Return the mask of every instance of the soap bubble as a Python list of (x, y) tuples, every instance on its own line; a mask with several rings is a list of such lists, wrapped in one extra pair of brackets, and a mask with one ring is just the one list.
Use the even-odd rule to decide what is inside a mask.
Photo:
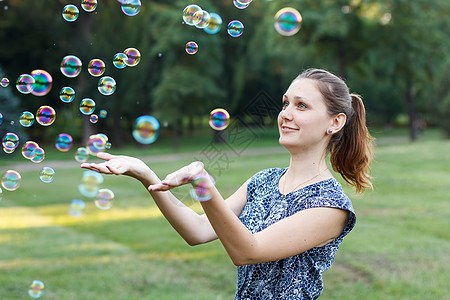
[(16, 148), (14, 148), (13, 144), (9, 142), (7, 142), (7, 147), (4, 147), (3, 149), (5, 153), (9, 154), (15, 151)]
[(198, 49), (198, 46), (196, 42), (191, 41), (187, 43), (185, 48), (187, 53), (192, 55), (196, 53), (197, 53)]
[(95, 171), (89, 170), (83, 172), (81, 183), (78, 187), (80, 193), (84, 196), (89, 198), (93, 198), (96, 197), (99, 191), (99, 187), (103, 182), (104, 181), (103, 176), (99, 173)]
[(78, 162), (82, 163), (87, 161), (88, 159), (89, 152), (87, 148), (81, 147), (79, 147), (76, 152), (75, 155), (75, 160)]
[(0, 114), (0, 125), (1, 125), (3, 121), (3, 116), (1, 112)]
[(106, 135), (102, 134), (94, 134), (89, 137), (87, 148), (90, 154), (95, 154), (101, 152), (103, 152), (106, 148), (106, 143), (108, 142), (108, 138)]
[(87, 12), (91, 12), (95, 10), (97, 6), (97, 0), (82, 0), (81, 7)]
[(228, 34), (233, 37), (238, 37), (242, 35), (244, 28), (244, 27), (243, 23), (237, 20), (234, 20), (228, 23), (227, 30)]
[(69, 151), (73, 144), (73, 140), (72, 136), (66, 133), (60, 133), (57, 138), (56, 140), (55, 147), (58, 150), (62, 152), (66, 152)]
[(235, 0), (233, 0), (233, 3), (236, 8), (240, 9), (244, 9), (248, 7), (251, 1), (245, 4), (244, 5), (241, 1)]
[(45, 183), (49, 183), (53, 181), (55, 172), (53, 168), (49, 167), (44, 167), (40, 172), (40, 180)]
[(7, 87), (9, 84), (9, 79), (7, 78), (2, 78), (0, 81), (0, 86), (5, 87)]
[(221, 108), (217, 108), (217, 109), (212, 110), (210, 114), (210, 119), (209, 124), (212, 129), (217, 130), (222, 130), (226, 129), (229, 124), (230, 119), (230, 115), (229, 114), (226, 110)]
[(121, 8), (124, 14), (128, 16), (134, 16), (138, 14), (140, 12), (141, 6), (142, 5), (140, 0), (130, 0), (121, 2), (122, 3)]
[(63, 87), (61, 90), (59, 95), (61, 100), (66, 103), (69, 103), (73, 101), (75, 97), (75, 92), (73, 88), (69, 87)]
[(64, 57), (62, 61), (60, 66), (60, 70), (65, 77), (73, 78), (79, 75), (81, 71), (82, 67), (82, 63), (80, 59), (76, 56), (72, 55), (69, 55)]
[(238, 2), (242, 5), (246, 5), (250, 4), (253, 0), (235, 0)]
[(276, 13), (274, 17), (275, 21), (274, 26), (277, 32), (282, 35), (287, 36), (291, 36), (297, 33), (300, 29), (302, 21), (302, 17), (300, 13), (294, 8), (289, 7), (285, 7), (280, 10)]
[(6, 190), (10, 191), (14, 191), (18, 189), (20, 185), (21, 177), (20, 173), (14, 170), (7, 170), (3, 176), (1, 180), (1, 186)]
[(44, 105), (39, 108), (36, 113), (36, 120), (39, 124), (43, 126), (47, 126), (52, 125), (56, 118), (56, 113), (54, 109), (50, 106)]
[(96, 105), (95, 101), (89, 98), (85, 98), (81, 100), (79, 109), (81, 110), (79, 111), (85, 115), (89, 115), (93, 113), (95, 109)]
[(202, 17), (203, 11), (200, 6), (193, 4), (186, 6), (184, 10), (183, 11), (183, 20), (187, 25), (191, 25), (191, 26), (195, 25), (199, 23)]
[(33, 89), (31, 93), (36, 96), (43, 96), (47, 95), (50, 91), (52, 87), (52, 83), (53, 81), (52, 77), (47, 71), (43, 70), (35, 70), (31, 72), (31, 76), (33, 77), (35, 81)]
[(19, 118), (19, 123), (24, 127), (29, 127), (33, 124), (35, 120), (34, 116), (31, 112), (27, 111), (23, 111)]
[(79, 14), (79, 9), (74, 5), (68, 4), (70, 5), (66, 5), (63, 9), (62, 15), (63, 19), (69, 22), (73, 22), (78, 18)]
[(39, 147), (35, 149), (33, 153), (33, 157), (30, 160), (35, 163), (39, 163), (43, 161), (45, 158), (45, 150)]
[(23, 74), (19, 76), (16, 82), (16, 87), (18, 91), (24, 94), (28, 94), (32, 92), (33, 88), (34, 88), (35, 80), (31, 75), (27, 74)]
[(159, 134), (160, 125), (157, 119), (152, 116), (146, 115), (138, 117), (135, 121), (134, 128), (132, 134), (136, 141), (142, 144), (150, 144), (155, 142)]
[(122, 69), (126, 67), (126, 62), (128, 59), (127, 55), (123, 53), (116, 53), (114, 56), (113, 61), (113, 65), (117, 68)]
[(206, 11), (204, 9), (200, 18), (200, 20), (196, 25), (195, 23), (195, 27), (202, 29), (208, 26), (209, 23), (211, 18), (209, 13)]
[(79, 199), (73, 199), (70, 206), (69, 213), (70, 216), (77, 218), (81, 217), (84, 207), (85, 209), (85, 204), (83, 200)]
[(215, 34), (219, 32), (222, 24), (222, 19), (219, 14), (214, 13), (210, 13), (210, 20), (208, 26), (202, 29), (207, 33), (210, 34)]
[(90, 122), (94, 124), (98, 122), (98, 116), (95, 114), (91, 114), (90, 117)]
[(193, 199), (202, 202), (210, 200), (212, 197), (212, 193), (211, 184), (215, 184), (214, 179), (209, 175), (208, 174), (209, 180), (207, 177), (200, 175), (196, 175), (198, 176), (194, 176), (190, 190), (190, 193)]
[(116, 89), (116, 82), (112, 77), (108, 76), (101, 77), (98, 83), (98, 88), (99, 92), (103, 95), (110, 95), (114, 93)]
[(32, 141), (26, 141), (22, 147), (22, 151), (21, 151), (24, 158), (32, 160), (31, 159), (36, 155), (35, 150), (40, 147), (39, 146), (36, 142)]
[(18, 135), (14, 133), (9, 132), (5, 134), (2, 140), (2, 144), (3, 148), (12, 149), (18, 148), (17, 147), (19, 143), (19, 139)]
[(98, 59), (92, 59), (89, 63), (87, 68), (89, 73), (90, 74), (95, 77), (101, 76), (105, 71), (105, 64), (102, 60)]
[(105, 119), (107, 115), (107, 111), (103, 109), (99, 111), (99, 117), (104, 119), (104, 117)]
[(37, 280), (33, 280), (28, 291), (28, 294), (33, 298), (38, 298), (42, 296), (44, 292), (44, 283), (41, 281)]
[(139, 63), (141, 58), (141, 54), (138, 49), (134, 48), (126, 48), (123, 53), (127, 56), (127, 60), (125, 61), (126, 65), (131, 67), (135, 66)]
[(94, 201), (96, 206), (100, 209), (105, 210), (110, 209), (112, 206), (114, 198), (115, 197), (113, 192), (109, 189), (107, 189), (103, 188), (99, 190), (97, 195), (96, 196)]

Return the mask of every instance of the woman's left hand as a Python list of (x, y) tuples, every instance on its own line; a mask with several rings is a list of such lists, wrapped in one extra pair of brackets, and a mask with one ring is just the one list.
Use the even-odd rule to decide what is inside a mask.
[(176, 171), (166, 176), (167, 177), (158, 184), (150, 185), (148, 188), (149, 191), (164, 191), (169, 190), (182, 185), (187, 184), (192, 182), (194, 177), (201, 174), (205, 172), (203, 163), (199, 161), (195, 161), (187, 166), (183, 167)]

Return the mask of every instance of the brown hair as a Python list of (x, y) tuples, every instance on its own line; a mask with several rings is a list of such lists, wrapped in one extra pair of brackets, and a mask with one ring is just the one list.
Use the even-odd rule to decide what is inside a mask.
[(366, 188), (373, 189), (370, 179), (370, 165), (373, 155), (373, 139), (370, 134), (366, 125), (366, 117), (364, 105), (360, 96), (356, 94), (351, 94), (347, 86), (343, 80), (335, 75), (327, 71), (319, 69), (307, 69), (295, 79), (300, 79), (305, 78), (314, 80), (325, 101), (328, 111), (331, 116), (335, 116), (343, 112), (347, 117), (344, 127), (338, 132), (333, 134), (326, 150), (330, 155), (330, 160), (333, 170), (341, 174), (344, 180), (355, 187), (358, 193), (363, 193)]

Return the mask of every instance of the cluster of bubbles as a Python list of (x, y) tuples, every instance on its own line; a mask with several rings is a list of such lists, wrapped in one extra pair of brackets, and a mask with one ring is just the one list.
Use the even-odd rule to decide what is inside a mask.
[[(83, 172), (83, 173), (80, 185), (78, 187), (80, 193), (85, 197), (89, 198), (93, 198), (95, 204), (99, 209), (106, 210), (110, 209), (112, 207), (114, 198), (114, 193), (109, 189), (100, 187), (104, 180), (102, 175), (94, 171), (88, 170)], [(71, 208), (72, 212), (71, 215), (74, 214), (77, 216), (81, 216), (82, 211), (85, 206), (83, 200), (76, 199), (72, 201)]]
[(224, 130), (228, 127), (230, 120), (230, 115), (225, 109), (221, 108), (216, 108), (210, 112), (210, 117), (209, 124), (212, 129), (219, 131)]
[(3, 149), (5, 153), (11, 153), (18, 147), (19, 143), (19, 138), (17, 134), (11, 132), (7, 132), (3, 137), (2, 142)]
[[(137, 15), (140, 11), (142, 5), (140, 0), (118, 0), (119, 3), (121, 3), (121, 8), (123, 13), (128, 16), (133, 16)], [(69, 4), (63, 7), (62, 15), (63, 19), (68, 22), (73, 22), (77, 20), (79, 16), (80, 11), (76, 5), (72, 4)], [(81, 7), (84, 11), (89, 12), (94, 12), (98, 5), (97, 0), (81, 0)]]
[(39, 107), (36, 113), (36, 118), (31, 112), (27, 111), (23, 111), (19, 117), (19, 123), (24, 127), (29, 127), (33, 125), (35, 120), (41, 125), (44, 126), (48, 126), (52, 124), (55, 120), (56, 118), (56, 114), (55, 110), (51, 107), (46, 105)]
[(39, 146), (37, 142), (31, 141), (26, 141), (22, 147), (22, 153), (23, 157), (35, 163), (39, 163), (43, 161), (45, 158), (45, 153), (44, 149)]
[(0, 183), (3, 188), (8, 191), (14, 191), (18, 189), (20, 185), (21, 181), (21, 177), (20, 173), (14, 170), (7, 170), (3, 175), (1, 179), (1, 183)]
[[(16, 81), (16, 87), (19, 92), (23, 94), (32, 94), (36, 96), (44, 96), (48, 94), (52, 88), (52, 84), (53, 80), (51, 75), (47, 71), (43, 70), (34, 70), (29, 74), (21, 74)], [(9, 84), (9, 80), (6, 78), (2, 78), (2, 86), (6, 88)]]
[(28, 293), (32, 298), (39, 298), (43, 295), (44, 291), (44, 284), (42, 281), (38, 280), (33, 280), (29, 288)]

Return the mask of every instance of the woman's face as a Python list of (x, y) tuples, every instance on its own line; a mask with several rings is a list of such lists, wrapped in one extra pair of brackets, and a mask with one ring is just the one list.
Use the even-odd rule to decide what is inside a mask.
[(279, 142), (289, 150), (299, 150), (312, 149), (316, 148), (324, 151), (329, 139), (329, 135), (327, 135), (327, 131), (332, 123), (332, 119), (328, 113), (322, 95), (316, 86), (315, 81), (310, 79), (299, 79), (292, 82), (284, 95), (282, 100), (283, 106), (278, 118), (278, 126), (280, 135)]

